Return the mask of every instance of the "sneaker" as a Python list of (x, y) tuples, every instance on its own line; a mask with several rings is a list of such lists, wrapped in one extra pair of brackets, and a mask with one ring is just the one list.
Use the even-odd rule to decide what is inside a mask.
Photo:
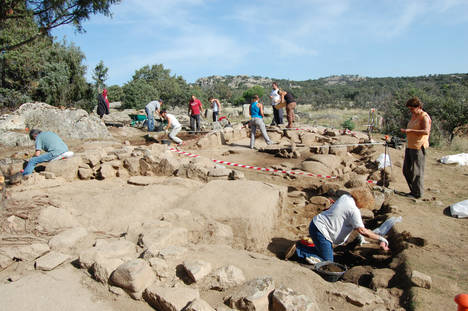
[(285, 260), (287, 260), (291, 258), (295, 253), (296, 249), (296, 243), (293, 243), (287, 250), (285, 254)]
[(318, 263), (322, 262), (319, 258), (312, 256), (308, 257), (306, 257), (305, 260), (309, 263), (313, 265), (314, 265)]

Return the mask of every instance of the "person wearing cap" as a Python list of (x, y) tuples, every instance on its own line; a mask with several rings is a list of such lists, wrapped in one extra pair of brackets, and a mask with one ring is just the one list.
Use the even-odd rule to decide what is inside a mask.
[(172, 129), (168, 136), (173, 141), (177, 144), (179, 145), (184, 144), (182, 140), (176, 136), (179, 132), (181, 129), (181, 125), (174, 115), (167, 113), (167, 111), (163, 109), (160, 113), (161, 117), (163, 117), (166, 121), (167, 119), (167, 125), (164, 129), (165, 131), (169, 130), (172, 126)]
[[(52, 161), (57, 159), (70, 157), (74, 154), (68, 150), (68, 147), (58, 135), (52, 132), (43, 132), (37, 129), (31, 129), (29, 133), (30, 140), (35, 140), (35, 152), (34, 156), (29, 161), (22, 174), (24, 176), (32, 174), (36, 165), (40, 163)], [(41, 150), (47, 152), (41, 155)]]
[(160, 113), (161, 104), (162, 106), (163, 102), (160, 98), (159, 100), (152, 101), (148, 103), (145, 107), (145, 111), (147, 116), (147, 124), (148, 130), (149, 132), (154, 131), (155, 126), (154, 113), (156, 112)]
[(200, 121), (201, 123), (200, 115), (203, 114), (203, 107), (201, 101), (197, 99), (195, 95), (191, 95), (191, 98), (189, 102), (188, 112), (190, 116), (190, 125), (191, 131), (200, 131)]
[(418, 97), (413, 97), (407, 101), (406, 105), (411, 113), (411, 118), (407, 125), (406, 129), (401, 128), (401, 132), (406, 134), (407, 138), (407, 146), (405, 150), (405, 154), (403, 168), (403, 173), (411, 192), (404, 195), (416, 198), (422, 198), (424, 186), (423, 180), (424, 176), (425, 159), (426, 150), (429, 146), (429, 138), (432, 122), (430, 117), (423, 109), (423, 104)]
[(345, 243), (353, 231), (371, 239), (380, 241), (380, 245), (384, 250), (388, 250), (388, 241), (383, 237), (366, 228), (363, 223), (360, 211), (363, 208), (372, 208), (374, 205), (374, 199), (371, 193), (368, 189), (360, 188), (362, 189), (356, 189), (347, 194), (342, 195), (336, 202), (331, 205), (329, 209), (322, 212), (313, 218), (309, 226), (309, 233), (315, 245), (314, 247), (304, 247), (298, 243), (296, 247), (296, 255), (300, 258), (304, 259), (311, 263), (316, 263), (322, 261), (334, 261), (333, 249), (333, 245), (340, 245)]

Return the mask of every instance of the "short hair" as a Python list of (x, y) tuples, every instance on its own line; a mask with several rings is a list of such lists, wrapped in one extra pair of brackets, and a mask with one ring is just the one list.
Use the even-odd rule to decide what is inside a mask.
[(358, 188), (351, 191), (350, 194), (353, 198), (358, 208), (365, 208), (371, 210), (373, 209), (375, 202), (374, 198), (372, 194), (369, 189), (365, 188)]
[(31, 140), (35, 140), (35, 137), (41, 133), (42, 131), (38, 129), (31, 129), (29, 133), (29, 137)]
[(161, 103), (163, 103), (163, 99), (161, 99), (157, 100)]
[(166, 110), (162, 110), (161, 109), (160, 114), (167, 113), (167, 111)]
[(253, 97), (255, 99), (259, 99), (259, 97), (256, 93)]
[(278, 86), (277, 82), (273, 81), (272, 84), (273, 85), (274, 85)]
[(210, 100), (215, 99), (211, 96), (207, 99)]
[(423, 103), (421, 101), (418, 97), (414, 97), (410, 99), (406, 102), (406, 107), (422, 108), (423, 107)]

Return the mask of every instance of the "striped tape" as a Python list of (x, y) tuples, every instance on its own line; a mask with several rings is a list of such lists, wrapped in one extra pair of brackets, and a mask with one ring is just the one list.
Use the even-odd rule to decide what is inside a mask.
[[(250, 169), (257, 171), (260, 171), (274, 173), (279, 173), (292, 175), (299, 176), (313, 177), (331, 179), (335, 179), (339, 176), (334, 176), (318, 174), (309, 173), (301, 171), (283, 170), (273, 169), (261, 167), (246, 165), (228, 161), (214, 159), (210, 159), (215, 163), (241, 168)], [(177, 153), (183, 155), (193, 158), (201, 157), (200, 155), (187, 152), (180, 150), (176, 148), (169, 148), (169, 150)], [(377, 182), (370, 180), (365, 181), (370, 184), (377, 184)]]

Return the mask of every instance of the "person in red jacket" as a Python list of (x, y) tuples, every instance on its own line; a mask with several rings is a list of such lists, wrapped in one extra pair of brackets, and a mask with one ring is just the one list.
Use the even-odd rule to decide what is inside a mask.
[(202, 102), (198, 99), (197, 99), (195, 95), (192, 95), (190, 100), (189, 103), (188, 112), (190, 115), (190, 126), (192, 131), (200, 131), (200, 116), (203, 112)]

